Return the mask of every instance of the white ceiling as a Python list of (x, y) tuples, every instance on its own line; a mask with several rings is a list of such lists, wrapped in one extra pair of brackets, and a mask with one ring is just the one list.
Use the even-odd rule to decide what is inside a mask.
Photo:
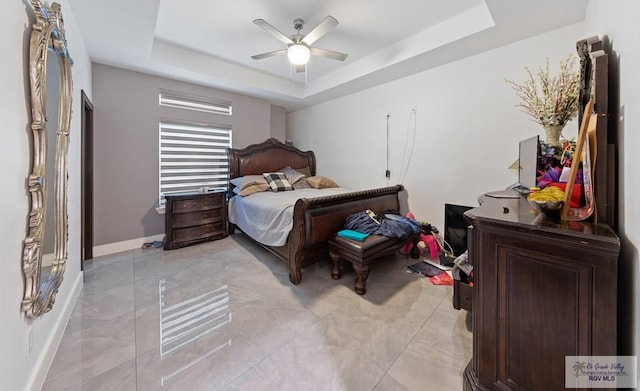
[[(348, 0), (238, 0), (230, 1), (174, 0), (69, 0), (73, 12), (93, 61), (101, 63), (265, 98), (291, 111), (412, 74), (583, 20), (588, 0)], [(285, 48), (285, 44), (252, 23), (254, 19), (262, 18), (288, 36), (294, 34), (293, 19), (302, 18), (305, 22), (304, 35), (328, 15), (333, 15), (340, 24), (315, 42), (312, 46), (348, 53), (348, 58), (344, 62), (313, 56), (306, 73), (292, 73), (285, 55), (259, 60), (250, 59), (252, 55)]]

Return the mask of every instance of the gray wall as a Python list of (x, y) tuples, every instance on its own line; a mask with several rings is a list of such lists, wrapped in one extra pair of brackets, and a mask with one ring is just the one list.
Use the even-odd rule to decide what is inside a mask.
[[(521, 80), (526, 76), (524, 65), (535, 69), (548, 58), (553, 66), (575, 51), (575, 42), (586, 35), (580, 23), (465, 58), (461, 60), (289, 113), (287, 117), (287, 136), (299, 149), (315, 151), (318, 175), (328, 176), (344, 187), (362, 189), (401, 183), (407, 188), (408, 205), (412, 214), (441, 228), (444, 220), (444, 203), (475, 206), (478, 195), (496, 189), (504, 189), (518, 179), (507, 168), (518, 155), (518, 142), (542, 132), (542, 127), (529, 120), (516, 106), (517, 98), (504, 79)], [(577, 137), (577, 121), (568, 125), (563, 132), (566, 137)], [(384, 176), (387, 166), (390, 171), (390, 180)]]
[(271, 136), (285, 143), (286, 129), (286, 108), (279, 106), (271, 106)]
[(233, 147), (242, 147), (262, 141), (273, 136), (284, 141), (285, 110), (277, 107), (273, 109), (270, 101), (99, 64), (93, 64), (94, 144), (94, 246), (153, 236), (164, 232), (164, 217), (156, 212), (158, 193), (158, 123), (161, 118), (184, 119), (184, 110), (158, 106), (158, 94), (160, 89), (164, 89), (231, 101), (233, 116), (194, 112), (189, 114), (191, 120), (232, 126)]

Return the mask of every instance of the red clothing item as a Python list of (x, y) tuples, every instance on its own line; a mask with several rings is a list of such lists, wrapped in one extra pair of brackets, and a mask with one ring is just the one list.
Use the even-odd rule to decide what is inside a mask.
[[(582, 184), (574, 184), (570, 200), (570, 208), (577, 208), (581, 207)], [(565, 192), (567, 183), (563, 182), (553, 182), (548, 185), (553, 186), (560, 188)]]

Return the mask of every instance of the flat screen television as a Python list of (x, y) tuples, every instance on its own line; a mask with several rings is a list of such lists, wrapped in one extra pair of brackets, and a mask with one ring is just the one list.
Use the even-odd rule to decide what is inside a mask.
[(449, 244), (453, 252), (454, 258), (447, 257), (444, 255), (440, 255), (440, 263), (444, 265), (450, 266), (453, 264), (453, 260), (467, 250), (467, 228), (469, 224), (464, 217), (465, 212), (473, 208), (473, 207), (445, 203), (444, 224), (444, 228), (441, 234), (445, 242)]

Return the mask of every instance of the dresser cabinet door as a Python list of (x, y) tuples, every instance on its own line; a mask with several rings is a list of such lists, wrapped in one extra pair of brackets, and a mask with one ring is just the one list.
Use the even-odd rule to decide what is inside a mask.
[(474, 364), (479, 383), (492, 390), (564, 390), (565, 368), (565, 356), (590, 355), (616, 355), (616, 305), (617, 251), (610, 252), (588, 239), (577, 241), (534, 231), (517, 231), (488, 226), (473, 230), (473, 260), (477, 271), (474, 283)]

